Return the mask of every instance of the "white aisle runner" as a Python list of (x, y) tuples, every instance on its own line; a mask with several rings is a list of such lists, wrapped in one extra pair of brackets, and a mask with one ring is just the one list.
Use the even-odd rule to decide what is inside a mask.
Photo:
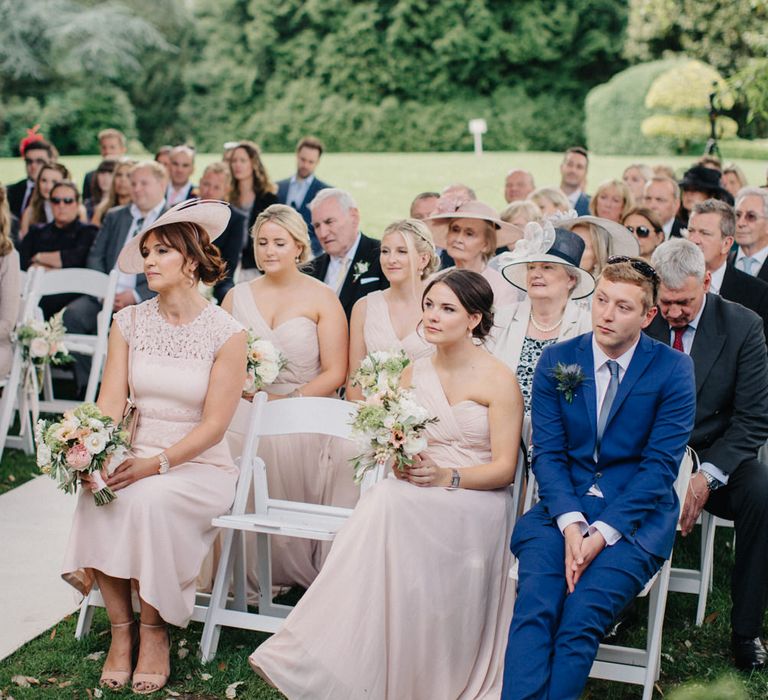
[(0, 659), (7, 657), (17, 649), (55, 624), (78, 607), (79, 594), (60, 578), (60, 568), (77, 497), (60, 492), (51, 478), (40, 476), (0, 496), (0, 621)]

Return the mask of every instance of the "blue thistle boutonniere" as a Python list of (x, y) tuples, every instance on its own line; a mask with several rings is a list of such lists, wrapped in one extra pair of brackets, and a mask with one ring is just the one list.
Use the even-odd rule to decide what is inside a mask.
[(572, 403), (575, 395), (575, 391), (580, 384), (585, 380), (585, 376), (579, 364), (571, 364), (567, 365), (559, 361), (551, 372), (557, 382), (556, 389), (561, 392), (568, 403)]

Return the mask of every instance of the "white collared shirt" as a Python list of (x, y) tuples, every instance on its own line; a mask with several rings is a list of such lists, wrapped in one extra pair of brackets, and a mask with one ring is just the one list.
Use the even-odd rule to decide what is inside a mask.
[(672, 217), (669, 221), (665, 222), (662, 227), (666, 242), (670, 239), (673, 226), (675, 221), (675, 217)]
[(723, 283), (725, 271), (727, 266), (727, 259), (718, 269), (711, 272), (711, 277), (710, 292), (719, 296), (721, 287)]
[(298, 210), (304, 202), (308, 191), (315, 178), (313, 174), (304, 179), (299, 179), (295, 173), (290, 179), (289, 186), (287, 191), (286, 204)]
[(183, 186), (178, 189), (174, 188), (172, 183), (168, 184), (166, 192), (166, 200), (169, 207), (173, 206), (185, 200), (186, 198), (186, 194), (189, 190), (190, 186), (190, 182), (188, 180)]
[[(124, 246), (138, 234), (141, 229), (145, 228), (156, 220), (165, 207), (165, 200), (161, 200), (159, 204), (151, 210), (144, 216), (135, 204), (130, 204), (130, 212), (133, 218), (133, 221), (125, 240)], [(125, 273), (119, 270), (116, 265), (118, 272), (118, 279), (116, 293), (120, 293), (129, 290), (133, 292), (136, 303), (141, 303), (141, 298), (136, 291), (136, 285), (137, 275)], [(140, 227), (137, 223), (143, 219)]]
[(346, 269), (349, 269), (357, 251), (361, 238), (361, 234), (359, 233), (354, 243), (344, 256), (338, 257), (331, 256), (328, 268), (323, 282), (329, 286), (333, 287), (343, 261), (348, 259), (349, 263)]
[[(621, 382), (630, 364), (640, 339), (639, 337), (627, 351), (617, 358), (611, 358), (607, 356), (597, 343), (593, 334), (592, 341), (592, 348), (595, 373), (596, 405), (598, 418), (610, 381), (610, 371), (607, 364), (610, 359), (615, 359), (619, 366), (619, 383)], [(591, 535), (598, 531), (605, 539), (606, 545), (611, 546), (620, 540), (622, 536), (620, 532), (603, 521), (598, 520), (591, 524), (588, 524), (583, 514), (577, 510), (559, 515), (556, 522), (561, 533), (571, 524), (579, 523), (583, 536)], [(605, 497), (597, 484), (593, 484), (586, 494), (599, 498)]]
[[(751, 256), (756, 262), (753, 265), (751, 274), (756, 277), (768, 257), (768, 247), (765, 247), (758, 251)], [(739, 245), (734, 264), (737, 270), (745, 271), (741, 260), (747, 256)]]
[(571, 206), (571, 208), (575, 209), (578, 200), (582, 194), (582, 190), (580, 189), (566, 195), (566, 196)]

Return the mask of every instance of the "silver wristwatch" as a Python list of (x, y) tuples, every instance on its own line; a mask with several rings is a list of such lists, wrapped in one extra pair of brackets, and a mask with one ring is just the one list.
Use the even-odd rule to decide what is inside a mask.
[(716, 490), (723, 484), (712, 475), (702, 469), (701, 472), (707, 482), (707, 487), (710, 492)]
[(461, 479), (459, 471), (456, 468), (451, 469), (452, 475), (451, 483), (447, 490), (456, 490), (459, 488)]

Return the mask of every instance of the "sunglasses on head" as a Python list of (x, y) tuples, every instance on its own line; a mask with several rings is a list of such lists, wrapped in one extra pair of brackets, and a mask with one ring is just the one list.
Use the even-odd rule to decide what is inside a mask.
[(648, 237), (653, 230), (645, 226), (639, 226), (635, 227), (626, 225), (628, 231), (635, 234), (639, 237), (644, 238)]
[(72, 197), (51, 197), (50, 199), (52, 204), (70, 204), (75, 203), (76, 199)]
[(652, 282), (655, 293), (660, 281), (656, 270), (648, 263), (640, 259), (627, 256), (620, 255), (618, 256), (612, 256), (607, 259), (607, 264), (610, 265), (622, 263), (629, 263), (632, 267), (646, 278)]

